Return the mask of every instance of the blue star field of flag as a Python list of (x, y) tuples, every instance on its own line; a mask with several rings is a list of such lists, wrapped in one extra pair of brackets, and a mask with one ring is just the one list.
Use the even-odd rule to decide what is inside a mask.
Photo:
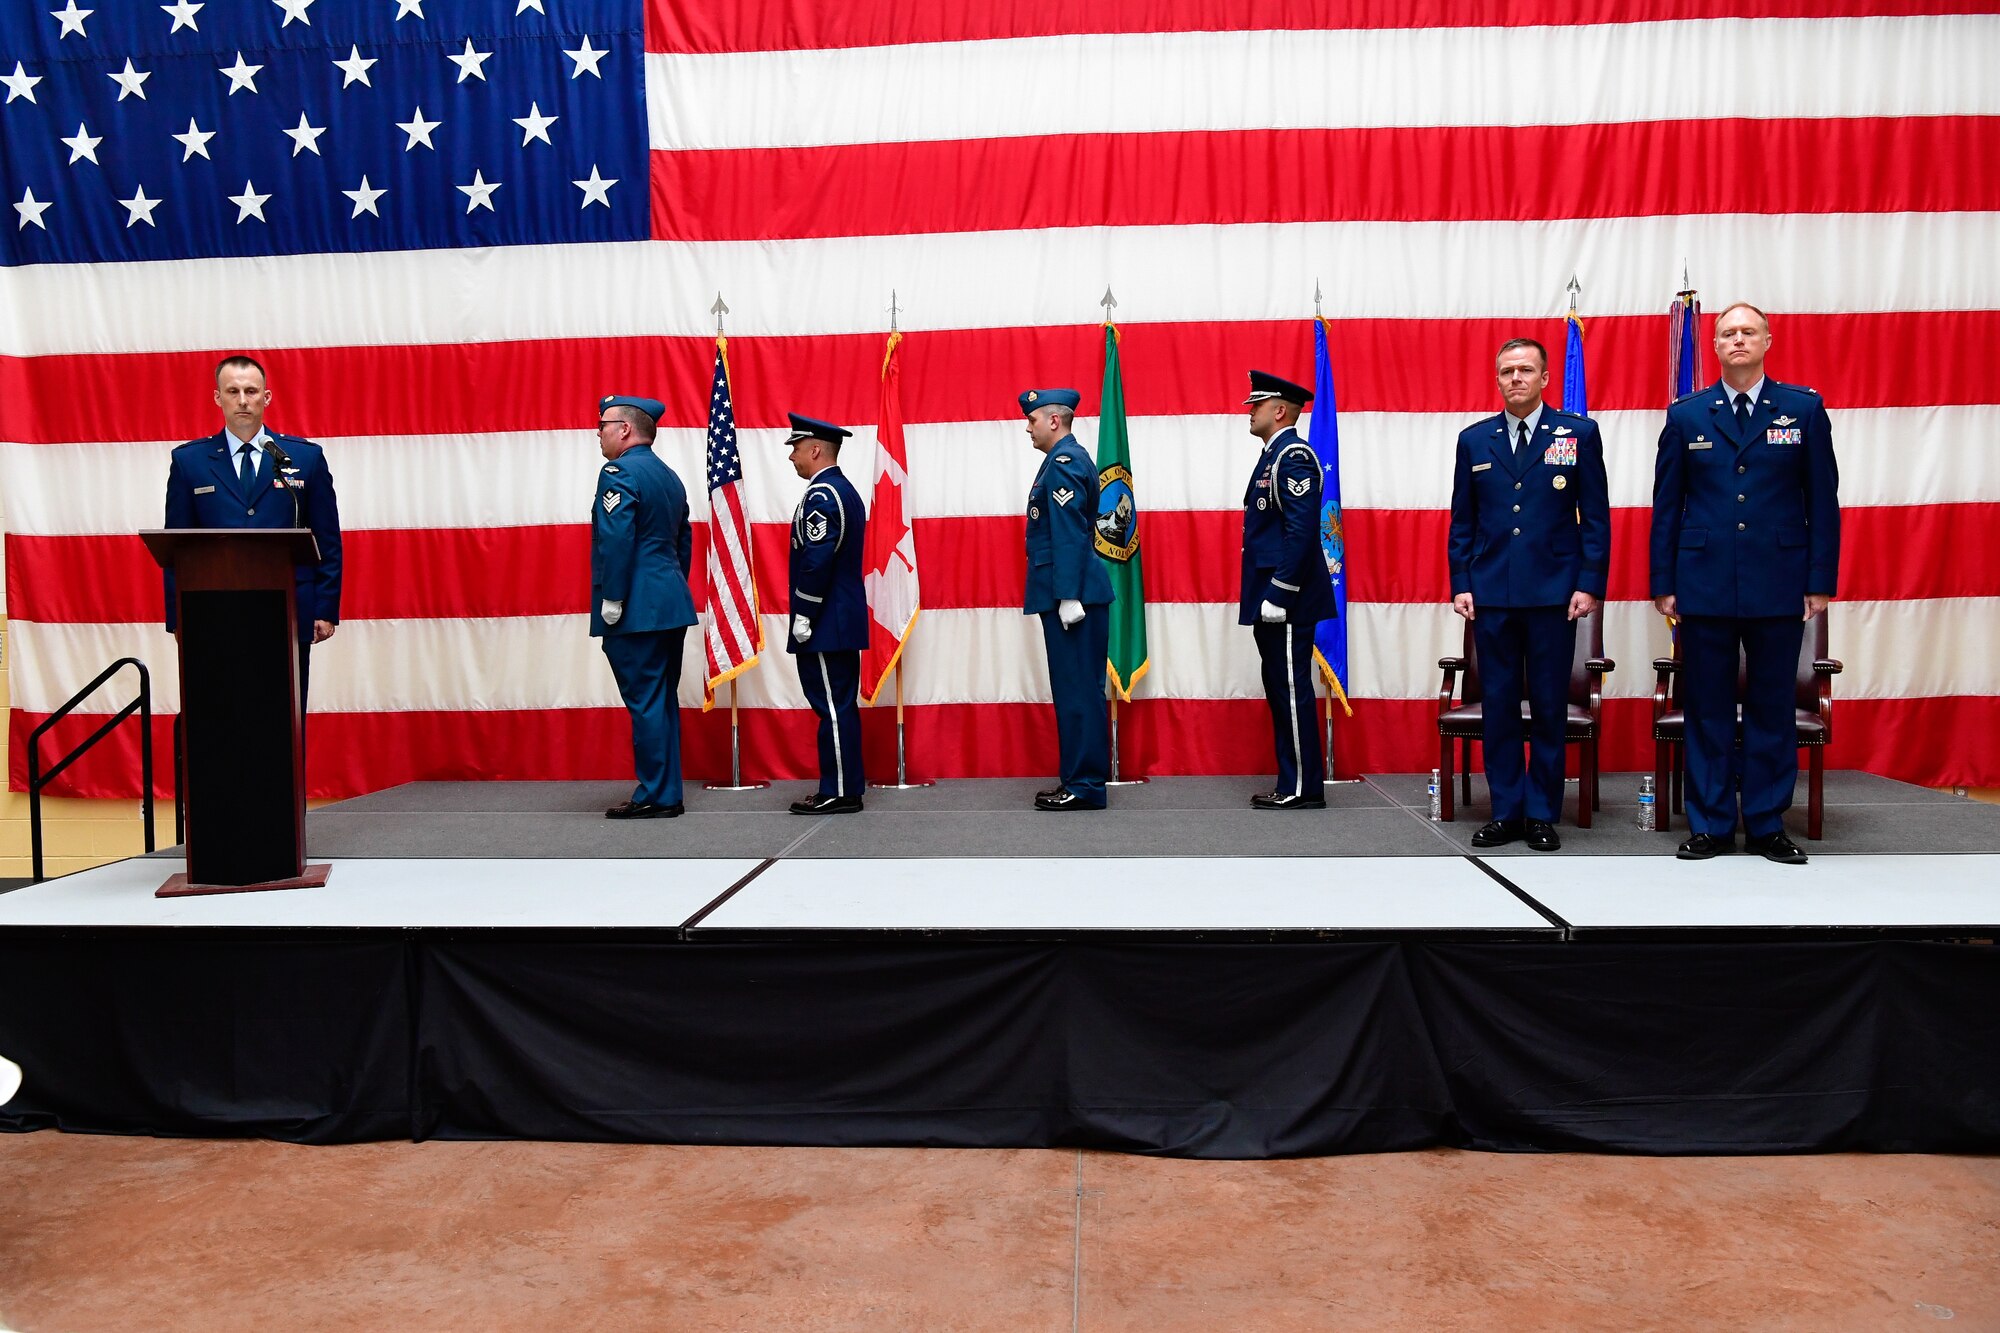
[(639, 240), (649, 235), (648, 135), (640, 0), (42, 0), (4, 0), (0, 23), (0, 264), (69, 263)]
[(725, 362), (719, 351), (714, 366), (706, 458), (707, 487), (710, 492), (741, 479), (742, 469)]

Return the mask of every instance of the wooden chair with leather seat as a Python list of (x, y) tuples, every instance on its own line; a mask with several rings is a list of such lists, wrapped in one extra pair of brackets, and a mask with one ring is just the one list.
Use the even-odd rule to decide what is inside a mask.
[[(1797, 745), (1809, 753), (1807, 838), (1820, 841), (1823, 831), (1824, 748), (1831, 741), (1832, 677), (1845, 669), (1842, 662), (1828, 657), (1829, 633), (1825, 610), (1808, 623), (1802, 641), (1795, 686), (1795, 721)], [(1655, 659), (1656, 682), (1653, 697), (1653, 735), (1655, 742), (1655, 787), (1658, 830), (1666, 833), (1672, 827), (1672, 815), (1684, 812), (1686, 720), (1678, 695), (1679, 677), (1678, 640), (1674, 656)], [(1742, 699), (1747, 677), (1747, 663), (1739, 650), (1736, 721), (1739, 741), (1742, 723)]]
[[(1444, 821), (1454, 821), (1453, 776), (1459, 774), (1462, 803), (1471, 803), (1471, 745), (1481, 739), (1483, 726), (1483, 694), (1472, 627), (1465, 625), (1462, 656), (1440, 658), (1443, 674), (1438, 703), (1440, 814)], [(1591, 828), (1593, 811), (1600, 808), (1599, 763), (1603, 677), (1616, 667), (1604, 654), (1602, 607), (1579, 621), (1569, 683), (1565, 729), (1565, 744), (1581, 746), (1577, 826)], [(1521, 705), (1524, 726), (1529, 718), (1526, 701)], [(1459, 746), (1459, 762), (1454, 766), (1453, 741)]]

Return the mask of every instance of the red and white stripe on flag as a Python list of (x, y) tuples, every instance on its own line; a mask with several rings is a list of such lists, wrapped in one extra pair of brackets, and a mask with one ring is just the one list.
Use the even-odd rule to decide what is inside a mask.
[[(2000, 23), (1987, 0), (1356, 0), (1120, 0), (964, 5), (647, 0), (650, 242), (0, 268), (0, 505), (4, 505), (13, 775), (24, 782), (26, 733), (107, 663), (130, 652), (149, 661), (162, 712), (179, 699), (156, 573), (132, 532), (159, 524), (168, 448), (217, 428), (207, 377), (223, 351), (259, 352), (273, 376), (272, 426), (325, 444), (348, 528), (342, 628), (314, 657), (312, 791), (328, 797), (420, 778), (607, 778), (629, 773), (629, 725), (588, 630), (589, 407), (602, 392), (645, 392), (668, 403), (659, 449), (687, 483), (697, 525), (697, 606), (732, 576), (748, 634), (783, 634), (786, 524), (802, 489), (781, 449), (788, 409), (853, 426), (843, 467), (866, 476), (901, 426), (904, 515), (923, 560), (922, 625), (902, 654), (911, 765), (930, 777), (1044, 773), (1055, 756), (1042, 644), (1020, 609), (1023, 503), (1035, 467), (1013, 395), (1055, 381), (1085, 390), (1078, 438), (1093, 449), (1100, 292), (1118, 292), (1136, 466), (1145, 474), (1148, 631), (1159, 661), (1121, 728), (1122, 760), (1139, 773), (1260, 773), (1272, 762), (1254, 648), (1234, 618), (1241, 493), (1256, 451), (1239, 409), (1247, 367), (1310, 374), (1314, 279), (1322, 285), (1340, 401), (1355, 717), (1343, 720), (1342, 763), (1370, 771), (1419, 772), (1435, 763), (1435, 659), (1458, 649), (1443, 551), (1455, 432), (1496, 409), (1493, 351), (1517, 334), (1559, 346), (1568, 277), (1579, 276), (1614, 505), (1605, 765), (1649, 767), (1650, 662), (1667, 644), (1646, 597), (1645, 552), (1666, 306), (1686, 269), (1711, 309), (1743, 297), (1773, 314), (1773, 376), (1822, 390), (1832, 411), (1847, 521), (1832, 651), (1846, 662), (1830, 762), (1927, 783), (2000, 784), (1999, 631), (2000, 491)], [(786, 657), (768, 652), (739, 676), (745, 769), (772, 778), (811, 772), (813, 720)], [(711, 525), (705, 462), (717, 288), (728, 294), (742, 476)], [(70, 792), (128, 795), (137, 760), (129, 732), (64, 775)], [(728, 728), (712, 714), (683, 728), (689, 774), (726, 772)], [(883, 410), (883, 323), (891, 289), (900, 293), (899, 423)], [(106, 690), (56, 735), (80, 739), (121, 703)], [(680, 698), (698, 708), (712, 666), (690, 651)]]
[(704, 706), (712, 705), (714, 687), (734, 679), (757, 662), (762, 643), (752, 541), (743, 493), (743, 469), (736, 429), (733, 396), (728, 367), (726, 339), (717, 336), (711, 386), (705, 464), (710, 513), (706, 560), (706, 596), (702, 607), (706, 664)]
[(904, 438), (901, 400), (900, 333), (891, 332), (883, 357), (875, 475), (866, 534), (863, 568), (871, 621), (869, 643), (862, 662), (861, 695), (870, 704), (874, 703), (888, 674), (896, 668), (921, 606), (915, 534), (906, 500), (908, 457)]

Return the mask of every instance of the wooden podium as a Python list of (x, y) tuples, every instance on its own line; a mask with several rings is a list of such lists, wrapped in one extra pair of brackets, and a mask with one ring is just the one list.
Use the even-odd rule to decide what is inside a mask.
[(303, 732), (293, 566), (318, 563), (318, 546), (309, 528), (151, 530), (138, 534), (161, 567), (174, 575), (184, 746), (179, 780), (186, 812), (186, 870), (171, 877), (155, 894), (162, 897), (324, 885), (330, 867), (305, 865)]

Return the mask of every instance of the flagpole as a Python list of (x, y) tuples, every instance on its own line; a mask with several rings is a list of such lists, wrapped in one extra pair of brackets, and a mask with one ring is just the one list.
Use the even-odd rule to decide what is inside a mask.
[[(743, 782), (741, 772), (741, 749), (737, 682), (733, 674), (729, 680), (729, 722), (731, 749), (730, 781), (727, 785), (713, 782), (705, 784), (705, 790), (724, 791), (747, 791), (768, 788), (768, 782), (760, 781), (748, 783)], [(730, 311), (719, 289), (711, 311), (716, 316), (718, 348), (722, 345), (724, 334), (724, 316)]]
[[(1328, 783), (1358, 784), (1362, 779), (1337, 779), (1335, 709), (1336, 696), (1333, 692), (1338, 687), (1332, 676), (1330, 666), (1321, 658), (1322, 665), (1328, 668), (1322, 673), (1327, 677), (1328, 692), (1324, 697), (1324, 715), (1323, 780)], [(1323, 326), (1324, 322), (1322, 285), (1316, 277), (1314, 290), (1315, 326)]]
[[(1148, 782), (1147, 776), (1122, 777), (1120, 759), (1120, 678), (1112, 674), (1112, 664), (1107, 660), (1107, 691), (1109, 698), (1109, 771), (1106, 786), (1142, 785)], [(1109, 284), (1099, 303), (1105, 309), (1103, 327), (1110, 331), (1113, 324), (1113, 311), (1118, 303)], [(1127, 692), (1137, 682), (1122, 682)]]
[(902, 663), (899, 657), (892, 670), (895, 681), (896, 703), (896, 780), (893, 784), (871, 783), (871, 787), (881, 790), (913, 790), (931, 787), (935, 782), (928, 780), (911, 782), (907, 776), (905, 716), (902, 671)]

